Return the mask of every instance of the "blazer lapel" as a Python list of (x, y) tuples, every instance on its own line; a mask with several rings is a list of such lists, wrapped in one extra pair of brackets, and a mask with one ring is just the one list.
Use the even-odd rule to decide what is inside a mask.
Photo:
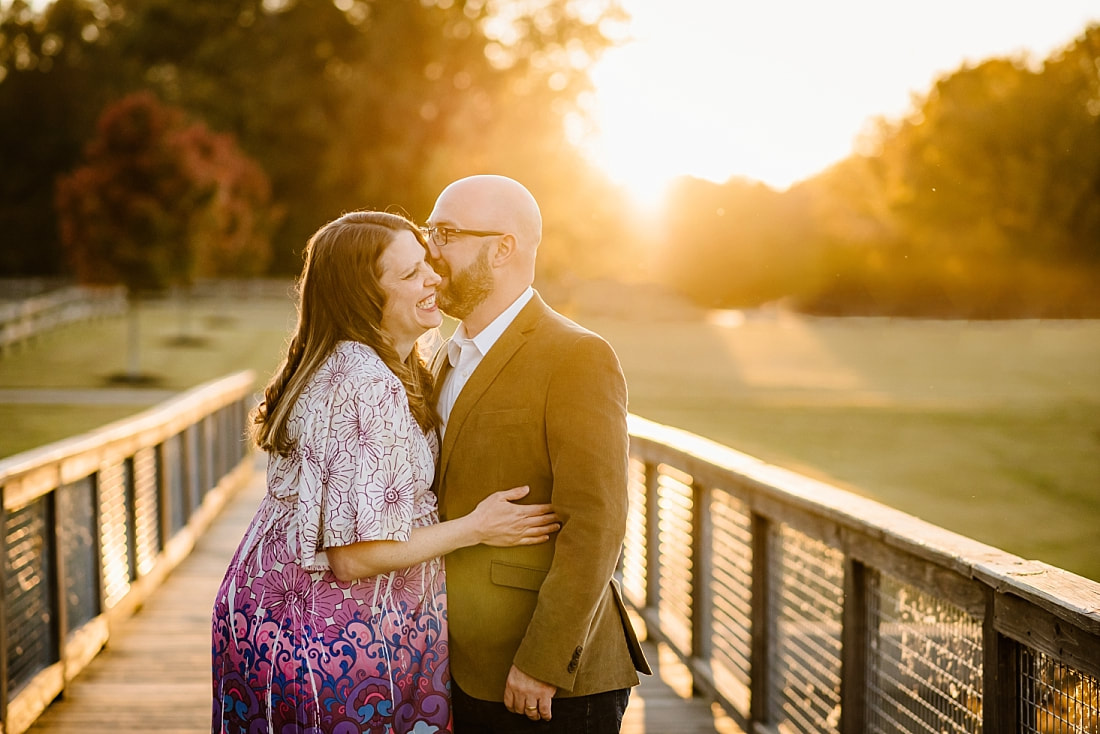
[(444, 380), (452, 367), (449, 358), (449, 345), (452, 339), (448, 338), (437, 350), (433, 356), (430, 364), (429, 369), (433, 377), (432, 394), (431, 399), (433, 405), (438, 405), (438, 401)]
[[(547, 309), (537, 292), (495, 343), (472, 374), (458, 396), (449, 416), (441, 450), (439, 477), (444, 476), (455, 442), (472, 410), (516, 352), (520, 349)], [(441, 384), (441, 378), (436, 384)]]

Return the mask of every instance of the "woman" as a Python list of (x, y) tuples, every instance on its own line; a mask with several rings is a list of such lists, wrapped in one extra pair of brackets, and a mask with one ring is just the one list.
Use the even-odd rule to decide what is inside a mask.
[(451, 730), (446, 611), (441, 555), (474, 544), (525, 545), (545, 542), (558, 525), (549, 505), (517, 505), (527, 487), (495, 493), (467, 516), (439, 524), (432, 487), (439, 420), (431, 404), (431, 378), (415, 350), (416, 339), (442, 322), (434, 300), (439, 278), (426, 262), (423, 235), (407, 218), (380, 212), (352, 212), (322, 227), (308, 242), (300, 287), (298, 323), (284, 364), (268, 386), (254, 420), (254, 440), (269, 453), (267, 492), (226, 573), (213, 610), (213, 732), (427, 733)]

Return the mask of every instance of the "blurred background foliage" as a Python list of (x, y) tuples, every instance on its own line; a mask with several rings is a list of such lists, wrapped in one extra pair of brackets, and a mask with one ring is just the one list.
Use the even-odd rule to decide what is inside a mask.
[[(1039, 63), (997, 58), (943, 76), (901, 120), (879, 120), (849, 158), (784, 192), (738, 178), (722, 184), (682, 178), (661, 211), (642, 211), (567, 139), (565, 122), (578, 119), (591, 63), (622, 34), (626, 17), (613, 0), (59, 0), (40, 10), (16, 0), (0, 8), (0, 228), (0, 276), (90, 276), (75, 253), (88, 253), (106, 211), (156, 258), (176, 251), (175, 282), (207, 272), (237, 276), (297, 274), (305, 241), (319, 225), (353, 208), (399, 208), (417, 220), (426, 218), (436, 194), (451, 179), (477, 172), (499, 172), (524, 181), (541, 202), (547, 222), (539, 278), (547, 286), (591, 278), (657, 282), (707, 307), (735, 308), (779, 301), (807, 312), (980, 318), (1100, 316), (1100, 26), (1088, 27), (1069, 45)], [(102, 126), (136, 92), (191, 134), (190, 149), (168, 144), (188, 166), (167, 166), (166, 178), (186, 174), (187, 194), (132, 227), (134, 203), (76, 196), (74, 190), (100, 192), (105, 168)], [(203, 161), (236, 174), (200, 176)], [(99, 227), (88, 225), (89, 209), (97, 210)]]

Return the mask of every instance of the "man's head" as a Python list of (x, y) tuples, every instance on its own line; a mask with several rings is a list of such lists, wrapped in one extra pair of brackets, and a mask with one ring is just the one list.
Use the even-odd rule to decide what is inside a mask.
[(476, 331), (485, 326), (533, 282), (536, 251), (541, 239), (542, 221), (537, 203), (529, 191), (514, 179), (495, 175), (478, 175), (461, 179), (449, 185), (439, 196), (428, 221), (430, 259), (433, 266), (443, 279), (438, 292), (438, 304), (446, 313), (463, 320)]

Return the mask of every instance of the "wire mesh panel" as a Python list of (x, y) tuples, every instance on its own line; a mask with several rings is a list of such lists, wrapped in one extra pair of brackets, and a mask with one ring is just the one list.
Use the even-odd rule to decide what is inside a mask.
[(100, 613), (99, 568), (97, 548), (97, 536), (98, 532), (95, 508), (95, 476), (91, 475), (76, 482), (59, 487), (56, 492), (57, 536), (57, 551), (63, 562), (65, 603), (67, 631), (72, 631), (81, 627)]
[(237, 459), (232, 453), (233, 443), (231, 437), (235, 436), (239, 439), (243, 439), (243, 431), (236, 431), (235, 413), (240, 404), (234, 403), (216, 412), (210, 417), (217, 429), (211, 436), (211, 443), (215, 473), (218, 477), (225, 476)]
[(647, 552), (646, 529), (646, 498), (645, 467), (644, 463), (632, 458), (629, 463), (628, 488), (628, 510), (627, 525), (622, 562), (622, 573), (624, 596), (635, 606), (644, 608), (646, 601), (646, 556)]
[(136, 452), (133, 459), (134, 481), (134, 545), (135, 565), (139, 576), (149, 572), (155, 564), (157, 555), (163, 547), (163, 540), (161, 532), (158, 481), (159, 468), (156, 450), (152, 448), (145, 448)]
[(169, 533), (173, 536), (184, 527), (190, 514), (182, 463), (183, 446), (182, 433), (165, 439), (159, 446), (159, 457), (160, 469), (165, 491), (164, 496), (168, 505), (169, 515)]
[(6, 654), (9, 696), (14, 695), (39, 672), (58, 660), (58, 655), (54, 625), (55, 614), (52, 548), (48, 531), (52, 521), (47, 497), (41, 497), (23, 507), (7, 512), (4, 520), (6, 553), (4, 574), (5, 592), (3, 613), (5, 617), (7, 645)]
[(749, 710), (750, 659), (752, 639), (751, 605), (752, 591), (752, 546), (751, 515), (746, 504), (724, 492), (712, 492), (710, 508), (712, 523), (712, 595), (713, 600), (711, 642), (714, 681), (719, 691), (747, 717)]
[(201, 422), (188, 426), (183, 432), (181, 443), (184, 453), (181, 464), (185, 482), (185, 500), (188, 504), (188, 518), (201, 504), (207, 488), (203, 483), (205, 477), (202, 468), (202, 454), (203, 434)]
[(867, 666), (866, 719), (868, 732), (886, 734), (905, 732), (924, 734), (978, 733), (982, 731), (983, 641), (981, 620), (952, 604), (908, 585), (887, 574), (880, 573), (871, 577), (868, 592), (868, 628), (870, 632)]
[(216, 472), (216, 466), (214, 449), (218, 439), (217, 422), (214, 415), (208, 415), (202, 419), (200, 433), (201, 438), (200, 445), (200, 459), (199, 466), (200, 486), (204, 495), (214, 488), (218, 481), (223, 475)]
[(772, 582), (773, 635), (775, 650), (771, 672), (770, 719), (778, 723), (782, 732), (837, 732), (840, 716), (841, 635), (843, 592), (843, 553), (785, 525), (778, 529), (778, 542), (772, 553), (769, 571)]
[(1100, 731), (1100, 680), (1058, 661), (1043, 653), (1021, 645), (1019, 656), (1018, 700), (1020, 705), (1020, 731), (1026, 734), (1095, 734)]
[(671, 644), (685, 655), (691, 653), (692, 631), (692, 528), (693, 507), (691, 477), (673, 467), (661, 464), (659, 468), (658, 487), (658, 530), (661, 565), (659, 572), (659, 614), (662, 628)]
[(124, 461), (102, 466), (99, 473), (99, 489), (101, 537), (101, 560), (103, 572), (103, 594), (105, 607), (110, 608), (123, 598), (129, 589), (132, 576), (130, 545), (131, 526), (127, 492), (129, 462)]

